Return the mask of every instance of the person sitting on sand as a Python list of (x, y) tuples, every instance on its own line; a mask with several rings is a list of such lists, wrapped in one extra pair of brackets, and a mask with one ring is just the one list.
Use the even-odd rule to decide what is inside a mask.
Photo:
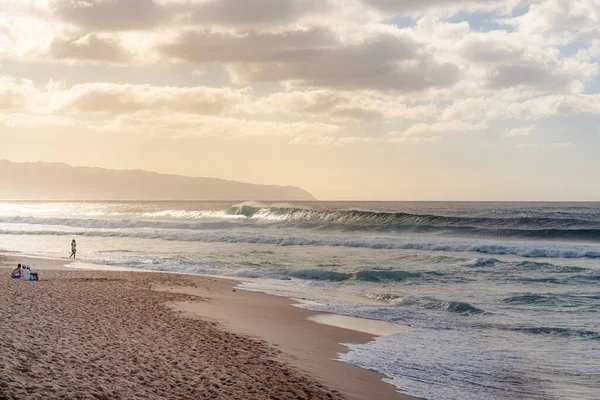
[(23, 265), (21, 268), (22, 274), (21, 272), (21, 276), (23, 280), (32, 281), (38, 281), (39, 277), (38, 273), (32, 272), (32, 271), (29, 265)]
[(11, 278), (14, 279), (20, 279), (21, 277), (21, 264), (18, 264), (17, 268), (14, 269), (11, 273)]

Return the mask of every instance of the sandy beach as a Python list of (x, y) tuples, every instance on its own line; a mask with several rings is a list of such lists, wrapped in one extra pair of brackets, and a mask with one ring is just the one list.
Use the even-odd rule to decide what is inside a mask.
[[(0, 262), (0, 399), (355, 399), (409, 399), (384, 382), (380, 374), (332, 360), (346, 348), (339, 343), (366, 343), (385, 327), (356, 324), (351, 330), (339, 327), (353, 325), (353, 321), (328, 319), (292, 306), (292, 300), (267, 295), (235, 290), (236, 281), (207, 277), (154, 273), (79, 270), (63, 267), (64, 261), (3, 257)], [(26, 262), (41, 273), (41, 282), (14, 281), (9, 278), (10, 268), (18, 262)], [(321, 319), (319, 324), (306, 318)]]

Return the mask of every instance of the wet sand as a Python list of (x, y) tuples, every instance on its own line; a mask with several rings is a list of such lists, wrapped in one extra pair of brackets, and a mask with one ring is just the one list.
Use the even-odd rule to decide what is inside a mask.
[[(206, 277), (153, 273), (78, 270), (62, 267), (63, 261), (20, 259), (41, 272), (41, 282), (14, 281), (9, 278), (10, 266), (0, 267), (0, 399), (342, 399), (411, 399), (396, 392), (394, 387), (381, 381), (382, 375), (332, 360), (345, 349), (340, 343), (363, 343), (372, 339), (374, 335), (309, 321), (316, 313), (292, 307), (292, 300), (234, 289), (235, 281)], [(5, 257), (0, 264), (9, 265), (16, 263), (14, 258)]]

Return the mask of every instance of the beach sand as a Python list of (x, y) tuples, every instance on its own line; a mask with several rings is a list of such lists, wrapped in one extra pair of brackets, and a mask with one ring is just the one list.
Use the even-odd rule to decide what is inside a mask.
[[(14, 257), (5, 257), (0, 268), (0, 399), (297, 399), (404, 400), (412, 398), (397, 393), (394, 387), (381, 381), (382, 375), (332, 360), (346, 349), (338, 343), (363, 343), (373, 339), (371, 334), (329, 325), (356, 325), (356, 321), (328, 320), (327, 316), (316, 316), (321, 323), (307, 320), (316, 313), (294, 307), (291, 300), (234, 289), (235, 281), (207, 277), (154, 273), (81, 270), (61, 267), (65, 261), (19, 259), (41, 272), (41, 282), (12, 281), (9, 277), (10, 267), (17, 262)], [(377, 333), (383, 327), (371, 326), (366, 332)]]

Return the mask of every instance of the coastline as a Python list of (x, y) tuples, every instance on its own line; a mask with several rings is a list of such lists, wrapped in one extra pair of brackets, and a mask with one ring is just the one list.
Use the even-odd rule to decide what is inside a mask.
[[(292, 299), (234, 289), (238, 281), (222, 278), (143, 271), (100, 271), (63, 267), (70, 261), (19, 257), (15, 255), (0, 256), (1, 286), (18, 299), (23, 296), (22, 290), (61, 306), (57, 293), (70, 299), (76, 307), (91, 306), (85, 301), (107, 302), (120, 309), (136, 303), (138, 311), (144, 308), (144, 320), (136, 319), (138, 326), (125, 317), (120, 331), (115, 331), (116, 338), (102, 335), (88, 338), (101, 342), (105, 348), (120, 347), (123, 333), (131, 329), (135, 335), (143, 332), (153, 338), (156, 334), (149, 326), (157, 324), (163, 326), (167, 319), (173, 330), (163, 329), (161, 352), (170, 347), (179, 357), (160, 360), (161, 369), (169, 372), (169, 366), (179, 366), (187, 360), (200, 357), (195, 363), (205, 366), (185, 385), (190, 396), (195, 388), (202, 392), (210, 379), (221, 382), (202, 398), (349, 399), (354, 400), (407, 400), (416, 398), (398, 393), (395, 387), (382, 381), (383, 375), (335, 360), (337, 354), (348, 351), (341, 343), (365, 343), (373, 340), (377, 332), (385, 333), (385, 326), (361, 326), (361, 321), (333, 320), (325, 315), (295, 307)], [(0, 381), (0, 394), (31, 389), (15, 387), (9, 382), (11, 374), (19, 375), (19, 366), (11, 371), (10, 333), (25, 328), (14, 315), (12, 319), (7, 302), (2, 300), (8, 319), (12, 322), (3, 346), (8, 352), (6, 382)], [(42, 282), (11, 282), (8, 276), (10, 265), (23, 262), (42, 272)], [(143, 395), (131, 392), (149, 387), (147, 373), (142, 375), (141, 388), (121, 387), (114, 382), (102, 388), (88, 388), (94, 393), (112, 398), (121, 390), (126, 390), (125, 399)], [(77, 320), (85, 326), (104, 320), (112, 325), (116, 316), (104, 307), (94, 307), (94, 314), (77, 314)], [(196, 331), (204, 344), (187, 351), (167, 339), (170, 335), (190, 337)], [(150, 361), (157, 352), (156, 345), (139, 336), (134, 347)], [(62, 349), (50, 348), (46, 351), (55, 358), (46, 368), (61, 370), (61, 357), (75, 357)], [(161, 381), (169, 381), (156, 390), (163, 395), (179, 388), (170, 380), (173, 376), (163, 374)], [(255, 375), (246, 368), (240, 368), (239, 358), (242, 354), (251, 355)], [(94, 358), (79, 353), (77, 361), (94, 370)], [(44, 308), (42, 303), (35, 306), (42, 307), (50, 320), (57, 320), (55, 308)], [(215, 363), (228, 366), (206, 377), (207, 370), (213, 370)], [(128, 369), (129, 363), (122, 360), (111, 369)], [(35, 360), (24, 360), (19, 352), (19, 360), (30, 364), (29, 370), (33, 371)], [(102, 379), (108, 370), (100, 374), (96, 370), (94, 380)], [(223, 336), (229, 339), (219, 353), (213, 351), (223, 345)], [(34, 317), (24, 320), (25, 324), (36, 323)], [(173, 398), (199, 398), (179, 394)], [(58, 389), (48, 380), (46, 388)], [(53, 328), (61, 330), (60, 323)], [(105, 356), (113, 351), (105, 350)], [(32, 340), (41, 338), (29, 336)]]

